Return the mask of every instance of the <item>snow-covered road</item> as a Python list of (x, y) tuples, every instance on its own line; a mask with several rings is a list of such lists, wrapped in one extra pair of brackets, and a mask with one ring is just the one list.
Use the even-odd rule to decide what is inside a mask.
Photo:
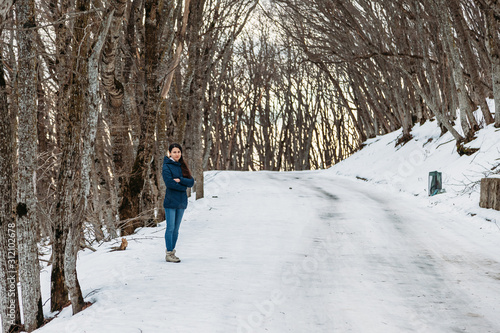
[[(430, 211), (428, 207), (417, 206), (415, 200), (404, 199), (395, 194), (383, 193), (365, 185), (335, 178), (326, 188), (339, 199), (335, 206), (338, 215), (331, 220), (330, 244), (335, 249), (327, 264), (330, 279), (335, 281), (331, 308), (331, 331), (346, 332), (500, 332), (500, 320), (498, 313), (500, 302), (500, 251), (482, 242), (486, 235), (478, 226), (471, 226), (471, 221), (466, 219), (457, 220), (457, 216), (448, 216)], [(498, 232), (488, 240), (498, 244)]]
[[(141, 230), (137, 235), (129, 236), (129, 248), (125, 251), (109, 253), (104, 247), (95, 253), (82, 253), (78, 264), (80, 283), (87, 298), (96, 304), (71, 318), (67, 309), (39, 332), (278, 332), (475, 332), (500, 332), (500, 232), (496, 226), (429, 206), (424, 199), (386, 191), (382, 188), (359, 181), (336, 177), (325, 171), (283, 173), (261, 172), (209, 172), (206, 176), (206, 199), (190, 203), (182, 225), (177, 250), (182, 262), (178, 264), (164, 263), (164, 222), (158, 228)], [(47, 282), (49, 271), (42, 274)]]

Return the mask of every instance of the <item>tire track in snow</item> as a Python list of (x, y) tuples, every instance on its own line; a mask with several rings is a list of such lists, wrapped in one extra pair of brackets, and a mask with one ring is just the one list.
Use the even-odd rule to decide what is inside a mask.
[[(336, 259), (341, 262), (347, 257), (353, 266), (357, 262), (365, 264), (368, 268), (358, 267), (352, 273), (363, 275), (362, 285), (372, 284), (373, 288), (367, 287), (367, 292), (374, 291), (372, 295), (395, 303), (384, 311), (378, 311), (376, 315), (385, 326), (386, 332), (390, 325), (388, 321), (394, 321), (394, 331), (401, 330), (419, 332), (460, 332), (469, 331), (482, 332), (500, 332), (498, 320), (490, 314), (481, 314), (481, 306), (475, 303), (481, 303), (470, 290), (466, 290), (461, 286), (453, 272), (456, 268), (451, 267), (440, 252), (439, 235), (432, 237), (417, 225), (423, 219), (413, 217), (404, 210), (416, 213), (416, 209), (409, 207), (398, 207), (401, 203), (363, 186), (358, 183), (339, 179), (334, 182), (321, 180), (323, 186), (328, 186), (330, 191), (319, 190), (322, 198), (337, 197), (341, 199), (337, 206), (349, 205), (368, 212), (362, 219), (356, 214), (346, 211), (342, 212), (345, 219), (336, 221), (333, 227), (353, 236), (348, 239), (338, 239), (342, 244), (344, 254), (339, 254)], [(389, 313), (394, 306), (398, 307), (395, 312), (403, 310), (408, 318), (391, 318)], [(473, 267), (477, 265), (472, 258), (461, 263), (461, 267)], [(385, 285), (386, 295), (380, 294), (374, 289)], [(345, 280), (343, 287), (356, 288)], [(339, 277), (345, 279), (356, 278), (347, 274)], [(424, 211), (423, 218), (430, 218), (430, 214)], [(460, 253), (460, 247), (455, 247), (456, 252)], [(379, 300), (373, 300), (377, 304), (383, 303)], [(445, 248), (445, 253), (451, 249)]]

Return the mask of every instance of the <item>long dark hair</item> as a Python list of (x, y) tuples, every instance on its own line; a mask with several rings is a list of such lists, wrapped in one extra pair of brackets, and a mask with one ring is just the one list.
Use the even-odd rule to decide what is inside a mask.
[(181, 164), (181, 168), (183, 177), (190, 178), (192, 178), (192, 175), (187, 163), (183, 158), (182, 149), (182, 147), (177, 143), (173, 143), (169, 146), (168, 150), (170, 154), (173, 149), (174, 148), (178, 148), (181, 152), (181, 157), (178, 162)]

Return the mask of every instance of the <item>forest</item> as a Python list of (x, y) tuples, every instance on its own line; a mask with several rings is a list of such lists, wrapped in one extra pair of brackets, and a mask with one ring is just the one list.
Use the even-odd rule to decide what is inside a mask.
[[(411, 139), (414, 124), (432, 121), (455, 138), (458, 154), (474, 153), (463, 145), (473, 139), (476, 131), (491, 123), (500, 128), (500, 3), (493, 0), (169, 0), (0, 0), (0, 304), (3, 332), (32, 331), (44, 324), (39, 277), (39, 252), (41, 247), (51, 250), (51, 308), (54, 313), (71, 304), (74, 315), (89, 305), (84, 302), (76, 270), (78, 251), (123, 235), (131, 235), (138, 227), (153, 226), (164, 219), (162, 203), (165, 190), (161, 175), (161, 164), (170, 143), (180, 143), (196, 181), (192, 195), (203, 199), (203, 172), (208, 170), (275, 171), (326, 169), (362, 148), (364, 140), (402, 129), (399, 146)], [(488, 99), (498, 102), (490, 113)], [(459, 122), (461, 132), (452, 127)], [(23, 291), (18, 295), (17, 281)]]

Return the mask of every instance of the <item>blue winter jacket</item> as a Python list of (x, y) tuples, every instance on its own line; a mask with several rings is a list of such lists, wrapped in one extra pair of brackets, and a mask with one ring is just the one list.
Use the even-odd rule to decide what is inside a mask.
[[(172, 160), (169, 157), (165, 156), (164, 159), (162, 171), (162, 175), (166, 186), (166, 192), (164, 202), (164, 208), (185, 209), (187, 208), (187, 195), (186, 193), (187, 187), (192, 187), (194, 184), (194, 179), (190, 178), (186, 178), (182, 176), (181, 164)], [(181, 179), (180, 180), (179, 184), (173, 180), (175, 178)]]

